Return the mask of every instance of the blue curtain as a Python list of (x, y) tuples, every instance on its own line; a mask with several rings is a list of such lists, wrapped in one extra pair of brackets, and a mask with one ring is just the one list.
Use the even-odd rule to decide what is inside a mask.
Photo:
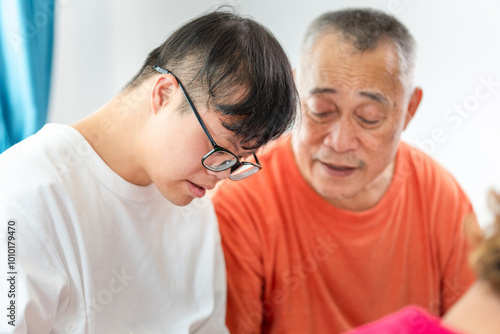
[(50, 85), (52, 58), (54, 15), (54, 0), (0, 0), (0, 153), (38, 130), (46, 123)]

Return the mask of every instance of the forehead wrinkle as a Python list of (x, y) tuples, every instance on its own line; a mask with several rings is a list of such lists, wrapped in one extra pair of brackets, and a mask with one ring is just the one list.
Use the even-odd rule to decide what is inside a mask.
[[(309, 83), (316, 84), (313, 88), (307, 90), (308, 95), (313, 96), (320, 96), (324, 94), (332, 96), (343, 92), (347, 93), (351, 90), (352, 97), (356, 96), (368, 99), (384, 106), (390, 106), (392, 99), (385, 94), (385, 88), (393, 86), (400, 81), (394, 82), (394, 78), (388, 70), (383, 73), (372, 68), (368, 68), (365, 72), (351, 74), (351, 65), (343, 64), (331, 70), (322, 69), (317, 71), (316, 75), (309, 79)], [(381, 93), (378, 88), (383, 88)]]
[[(391, 43), (381, 43), (373, 50), (369, 50), (361, 52), (356, 50), (342, 38), (335, 34), (326, 34), (310, 47), (306, 53), (302, 54), (301, 65), (301, 70), (304, 70), (316, 72), (316, 80), (321, 79), (329, 79), (333, 74), (336, 78), (339, 74), (346, 73), (350, 76), (358, 74), (361, 78), (374, 76), (382, 76), (391, 78), (395, 77), (399, 79), (400, 72), (399, 59), (397, 51)], [(360, 66), (365, 68), (360, 71)]]
[[(363, 97), (366, 97), (374, 101), (387, 105), (389, 104), (389, 101), (383, 94), (374, 92), (365, 91), (361, 91), (357, 94)], [(332, 88), (324, 88), (318, 87), (310, 90), (309, 93), (311, 95), (318, 95), (326, 93), (327, 94), (337, 94), (339, 90)]]

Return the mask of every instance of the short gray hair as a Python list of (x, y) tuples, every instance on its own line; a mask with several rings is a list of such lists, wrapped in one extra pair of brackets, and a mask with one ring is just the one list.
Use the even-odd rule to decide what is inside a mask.
[(406, 27), (394, 17), (381, 11), (365, 8), (357, 9), (346, 9), (338, 11), (328, 12), (320, 16), (312, 22), (306, 32), (302, 46), (303, 50), (310, 48), (320, 36), (328, 32), (340, 32), (345, 40), (360, 52), (368, 51), (376, 49), (379, 45), (379, 43), (387, 40), (391, 41), (395, 46), (399, 56), (401, 77), (402, 83), (406, 82), (409, 86), (413, 84), (413, 74), (415, 69), (416, 53), (416, 44), (414, 39)]

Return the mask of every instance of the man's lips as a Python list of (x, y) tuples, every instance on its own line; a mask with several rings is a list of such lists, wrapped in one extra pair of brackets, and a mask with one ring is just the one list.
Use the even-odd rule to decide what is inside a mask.
[(211, 185), (207, 186), (202, 186), (194, 183), (190, 181), (188, 181), (188, 186), (191, 192), (195, 197), (199, 197), (199, 198), (203, 197), (206, 193), (207, 190), (211, 190), (216, 186)]
[(188, 182), (188, 186), (191, 192), (194, 196), (199, 198), (203, 197), (206, 193), (206, 189), (200, 186), (189, 181)]
[(322, 163), (329, 167), (334, 169), (341, 170), (355, 169), (358, 167), (353, 166), (341, 165), (337, 165), (325, 163)]
[(342, 178), (347, 177), (353, 174), (359, 167), (357, 166), (341, 165), (325, 163), (326, 162), (320, 162), (327, 174), (331, 176), (336, 177)]

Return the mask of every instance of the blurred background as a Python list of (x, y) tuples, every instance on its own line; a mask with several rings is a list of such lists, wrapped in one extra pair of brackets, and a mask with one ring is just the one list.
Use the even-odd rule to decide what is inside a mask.
[[(416, 83), (424, 89), (424, 97), (416, 116), (403, 136), (404, 140), (415, 145), (436, 159), (450, 171), (469, 195), (482, 225), (487, 225), (490, 219), (486, 201), (487, 190), (493, 187), (500, 189), (500, 155), (495, 152), (500, 139), (500, 42), (498, 34), (500, 30), (500, 2), (495, 0), (458, 1), (404, 0), (339, 0), (335, 1), (317, 0), (302, 1), (252, 0), (213, 1), (207, 0), (37, 0), (0, 0), (0, 109), (3, 119), (0, 136), (3, 148), (34, 132), (45, 122), (70, 124), (91, 113), (112, 98), (139, 69), (148, 53), (165, 39), (170, 33), (187, 20), (224, 4), (232, 5), (241, 13), (254, 19), (268, 27), (278, 38), (287, 52), (293, 65), (297, 64), (301, 39), (307, 25), (322, 12), (348, 7), (370, 7), (380, 9), (397, 17), (408, 27), (418, 43)], [(14, 89), (17, 98), (9, 101), (7, 91), (23, 78), (31, 79), (29, 89)], [(20, 111), (9, 114), (9, 109), (21, 106)], [(23, 111), (31, 110), (32, 114), (22, 116)], [(25, 64), (24, 68), (19, 69), (17, 63)]]

